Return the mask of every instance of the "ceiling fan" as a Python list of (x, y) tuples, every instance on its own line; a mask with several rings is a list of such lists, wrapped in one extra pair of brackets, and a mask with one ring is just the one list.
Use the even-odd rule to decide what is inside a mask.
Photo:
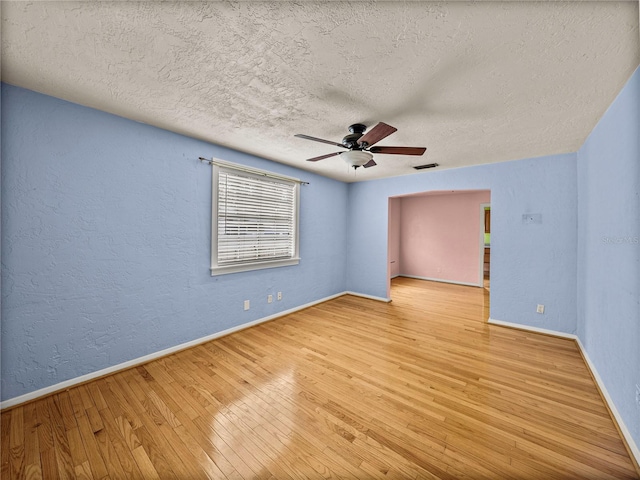
[(295, 136), (301, 138), (346, 148), (349, 151), (332, 153), (308, 159), (306, 161), (317, 161), (334, 156), (339, 155), (351, 166), (355, 169), (361, 166), (368, 168), (376, 165), (372, 154), (375, 153), (405, 155), (423, 155), (427, 148), (422, 147), (375, 146), (376, 143), (397, 131), (395, 127), (380, 122), (365, 134), (367, 127), (362, 124), (354, 124), (349, 127), (349, 134), (342, 139), (342, 143), (335, 142), (297, 133)]

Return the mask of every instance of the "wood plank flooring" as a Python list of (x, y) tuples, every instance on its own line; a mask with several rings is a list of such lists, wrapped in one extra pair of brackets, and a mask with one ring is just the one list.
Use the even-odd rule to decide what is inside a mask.
[(573, 341), (487, 325), (488, 303), (485, 289), (397, 278), (392, 285), (393, 302), (388, 304), (351, 296), (345, 296), (255, 327), (3, 412), (1, 418), (1, 478), (164, 479), (303, 479), (313, 478), (402, 479), (493, 479), (638, 478), (619, 435)]

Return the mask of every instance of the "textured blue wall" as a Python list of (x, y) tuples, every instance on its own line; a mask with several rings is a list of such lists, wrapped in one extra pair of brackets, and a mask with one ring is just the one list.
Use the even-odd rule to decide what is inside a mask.
[(640, 117), (640, 69), (638, 69), (594, 129), (578, 153), (578, 208), (579, 216), (578, 259), (578, 334), (637, 445), (640, 445), (640, 414), (635, 402), (635, 384), (640, 385)]
[[(491, 317), (500, 320), (569, 333), (576, 332), (576, 259), (577, 211), (576, 154), (564, 154), (467, 168), (425, 172), (413, 175), (352, 184), (349, 191), (348, 254), (347, 285), (349, 290), (382, 297), (387, 296), (387, 247), (388, 197), (426, 191), (477, 189), (490, 189), (492, 210), (491, 287)], [(523, 224), (522, 215), (527, 213), (541, 214), (540, 224)], [(545, 304), (545, 314), (536, 314), (536, 304)]]
[[(347, 184), (236, 152), (9, 85), (2, 84), (2, 399), (7, 399), (335, 294), (345, 290)], [(297, 177), (311, 183), (301, 188), (301, 261), (299, 265), (214, 277), (210, 276), (211, 171), (208, 166), (197, 161), (198, 156), (215, 157)], [(266, 296), (282, 290), (284, 300), (266, 304)], [(251, 310), (243, 311), (243, 299), (251, 299)]]

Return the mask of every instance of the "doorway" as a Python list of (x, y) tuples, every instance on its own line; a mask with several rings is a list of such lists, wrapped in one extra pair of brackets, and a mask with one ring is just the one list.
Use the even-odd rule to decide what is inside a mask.
[[(397, 284), (396, 277), (401, 277), (477, 288), (479, 293), (487, 293), (486, 306), (488, 312), (488, 294), (489, 290), (491, 213), (485, 213), (485, 207), (491, 207), (491, 192), (487, 190), (451, 190), (447, 191), (432, 191), (388, 198), (388, 298), (392, 298), (392, 280)], [(485, 280), (485, 229), (487, 234), (487, 277)]]

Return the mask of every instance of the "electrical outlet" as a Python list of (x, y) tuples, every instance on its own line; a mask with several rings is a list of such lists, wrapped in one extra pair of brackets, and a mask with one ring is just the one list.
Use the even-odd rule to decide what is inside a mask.
[(245, 300), (244, 303), (244, 310), (246, 311), (250, 309), (250, 300)]
[(639, 407), (640, 409), (640, 384), (636, 384), (636, 391), (635, 398), (637, 407)]
[(271, 295), (268, 295), (267, 300), (268, 303), (272, 303), (273, 301), (273, 295), (269, 294)]
[(277, 299), (278, 301), (282, 300), (282, 292), (277, 292)]
[(543, 314), (544, 312), (545, 306), (541, 304), (539, 304), (538, 303), (536, 312), (539, 314)]

